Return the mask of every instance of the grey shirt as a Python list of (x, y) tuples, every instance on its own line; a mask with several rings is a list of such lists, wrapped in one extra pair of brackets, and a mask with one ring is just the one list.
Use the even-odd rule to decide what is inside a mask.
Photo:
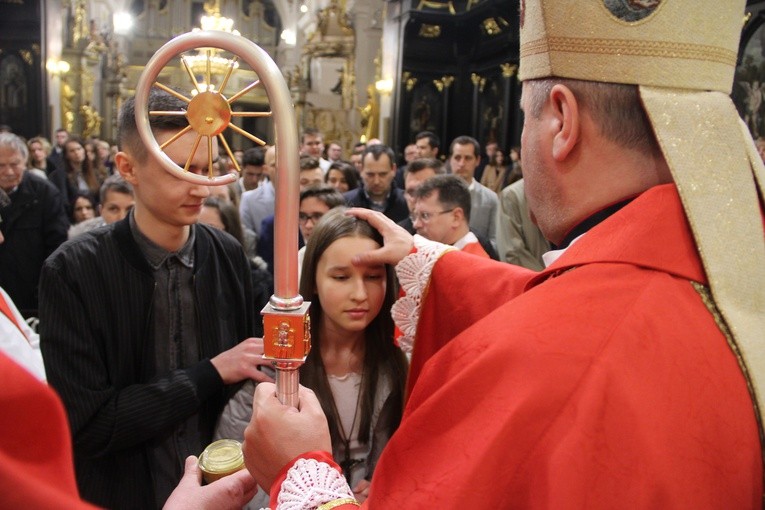
[[(200, 361), (196, 303), (193, 285), (195, 226), (191, 226), (188, 240), (177, 252), (169, 252), (148, 239), (139, 229), (131, 212), (130, 223), (132, 235), (153, 271), (155, 282), (151, 323), (152, 327), (151, 352), (148, 358), (153, 360), (152, 376), (159, 377), (177, 369), (189, 367)], [(182, 477), (185, 458), (192, 454), (198, 456), (206, 445), (200, 433), (199, 416), (194, 414), (167, 431), (164, 435), (157, 437), (151, 446), (151, 467), (155, 488), (157, 508), (161, 508)]]

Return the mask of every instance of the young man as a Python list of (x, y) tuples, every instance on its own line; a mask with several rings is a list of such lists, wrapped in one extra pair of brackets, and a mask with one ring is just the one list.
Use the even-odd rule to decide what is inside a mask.
[[(40, 331), (43, 354), (50, 384), (59, 392), (67, 411), (72, 431), (77, 480), (84, 499), (107, 508), (159, 508), (182, 477), (186, 457), (199, 454), (211, 440), (214, 425), (227, 396), (227, 386), (248, 378), (265, 379), (257, 367), (261, 364), (262, 342), (249, 337), (254, 327), (251, 285), (247, 260), (240, 245), (226, 233), (196, 223), (209, 187), (186, 182), (168, 173), (146, 149), (137, 132), (133, 99), (126, 101), (119, 120), (120, 151), (114, 161), (122, 178), (133, 186), (136, 204), (127, 218), (66, 243), (46, 261), (41, 279)], [(150, 116), (152, 132), (161, 145), (186, 126), (186, 117)], [(192, 130), (165, 147), (166, 154), (182, 166), (192, 153), (196, 135)], [(168, 93), (154, 91), (149, 98), (149, 110), (178, 111), (187, 105)], [(201, 143), (191, 162), (190, 172), (207, 172), (207, 146)], [(217, 144), (213, 144), (212, 160), (217, 160)]]
[(415, 143), (406, 146), (405, 151), (405, 158), (406, 164), (396, 170), (396, 174), (394, 180), (394, 185), (402, 190), (405, 186), (404, 179), (407, 167), (410, 162), (415, 159), (438, 159), (440, 144), (440, 140), (437, 135), (429, 131), (421, 131), (415, 137)]
[(337, 142), (331, 142), (327, 149), (327, 160), (331, 163), (338, 161), (342, 159), (343, 147)]
[(360, 175), (363, 167), (362, 164), (362, 158), (367, 145), (367, 144), (363, 142), (359, 142), (354, 145), (350, 157), (350, 161), (354, 166), (359, 174)]
[[(259, 237), (257, 244), (257, 253), (267, 264), (271, 275), (274, 275), (274, 215), (272, 214), (264, 218), (260, 226)], [(320, 186), (323, 182), (323, 173), (319, 165), (318, 159), (310, 156), (304, 156), (300, 158), (299, 186), (301, 191), (312, 186)], [(299, 247), (304, 247), (304, 239), (299, 234)]]
[(417, 158), (438, 158), (440, 146), (440, 140), (438, 136), (429, 131), (421, 131), (415, 137), (415, 145), (417, 149)]
[(265, 159), (265, 150), (259, 147), (252, 147), (244, 152), (242, 158), (241, 170), (242, 174), (238, 184), (242, 192), (250, 191), (257, 188), (260, 184), (268, 175), (264, 167)]
[[(523, 0), (520, 4), (520, 70), (524, 116), (522, 154), (526, 197), (541, 231), (560, 249), (545, 257), (548, 267), (540, 274), (419, 241), (411, 255), (412, 240), (378, 213), (360, 210), (356, 214), (377, 224), (386, 238), (383, 249), (355, 257), (358, 263), (400, 262), (397, 269), (410, 301), (394, 308), (405, 335), (417, 335), (414, 349), (438, 336), (448, 341), (426, 364), (410, 395), (402, 422), (378, 463), (367, 502), (371, 508), (566, 508), (759, 509), (763, 501), (763, 459), (760, 431), (765, 385), (764, 349), (765, 255), (762, 208), (764, 168), (730, 98), (745, 1), (689, 0), (642, 1)], [(253, 419), (246, 435), (246, 461), (261, 485), (268, 485), (294, 456), (303, 453), (270, 492), (333, 508), (353, 509), (349, 487), (328, 489), (343, 477), (315, 452), (330, 443), (321, 409), (310, 392), (300, 392), (300, 413), (279, 404), (270, 385), (258, 386)], [(283, 491), (297, 480), (316, 480), (297, 495)]]
[(331, 162), (323, 158), (324, 147), (323, 136), (320, 131), (314, 128), (306, 128), (301, 137), (301, 141), (300, 152), (302, 156), (309, 156), (318, 159), (323, 173), (326, 173), (331, 163)]
[(449, 165), (452, 172), (464, 180), (470, 190), (472, 209), (470, 228), (478, 235), (489, 240), (494, 250), (496, 251), (496, 220), (498, 205), (497, 194), (481, 184), (474, 177), (476, 169), (480, 161), (480, 145), (474, 138), (467, 136), (461, 136), (454, 139), (450, 147)]
[(68, 238), (71, 239), (88, 231), (102, 226), (111, 224), (125, 218), (133, 207), (135, 203), (134, 195), (132, 186), (118, 174), (114, 174), (105, 180), (100, 189), (99, 195), (100, 199), (99, 207), (99, 216), (82, 222), (71, 227), (68, 232)]
[(268, 178), (260, 183), (255, 189), (244, 192), (241, 197), (240, 206), (240, 214), (242, 218), (243, 225), (247, 228), (260, 235), (262, 222), (267, 217), (274, 214), (275, 198), (274, 178), (276, 157), (275, 152), (275, 146), (270, 146), (265, 152), (263, 167), (265, 174)]

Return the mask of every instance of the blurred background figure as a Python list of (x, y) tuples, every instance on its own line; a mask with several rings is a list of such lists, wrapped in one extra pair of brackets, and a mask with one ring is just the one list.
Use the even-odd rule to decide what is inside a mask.
[(89, 193), (82, 192), (78, 192), (74, 201), (71, 221), (73, 225), (75, 225), (94, 218), (95, 216), (95, 204)]
[(350, 163), (343, 161), (336, 161), (330, 165), (330, 167), (325, 177), (325, 183), (336, 189), (341, 193), (343, 193), (357, 188), (359, 181), (358, 174), (354, 166)]
[(25, 317), (36, 316), (38, 305), (38, 287), (42, 265), (46, 258), (65, 240), (69, 222), (60, 192), (50, 182), (27, 171), (28, 151), (26, 143), (15, 134), (3, 133), (0, 137), (0, 188), (8, 195), (10, 202), (4, 206), (0, 206), (0, 230), (3, 240), (0, 246), (0, 285), (7, 293)]
[(268, 179), (268, 174), (265, 167), (265, 150), (259, 147), (255, 147), (245, 150), (242, 157), (241, 172), (241, 176), (239, 183), (242, 192), (249, 191), (257, 188), (263, 180)]
[(68, 232), (68, 238), (71, 239), (86, 232), (105, 225), (124, 219), (133, 207), (135, 203), (134, 195), (132, 185), (126, 181), (118, 174), (109, 177), (102, 185), (99, 194), (99, 199), (100, 203), (97, 207), (99, 216), (83, 221), (72, 226)]
[[(345, 200), (342, 194), (334, 188), (324, 185), (325, 186), (311, 187), (307, 188), (301, 191), (299, 205), (299, 229), (305, 243), (307, 243), (315, 227), (324, 215), (333, 208), (345, 205)], [(299, 278), (302, 273), (302, 268), (305, 251), (306, 246), (302, 246), (298, 252), (298, 270)]]
[(326, 151), (327, 159), (331, 163), (336, 162), (341, 160), (343, 155), (343, 151), (342, 147), (339, 143), (335, 142), (331, 142), (328, 146)]
[[(254, 232), (252, 235), (250, 244), (245, 238), (245, 230), (242, 225), (238, 211), (231, 203), (223, 201), (216, 197), (208, 197), (205, 201), (199, 218), (199, 222), (229, 233), (237, 240), (245, 251), (250, 264), (254, 301), (254, 312), (257, 316), (268, 302), (272, 293), (273, 283), (272, 277), (268, 270), (265, 262), (254, 254), (254, 246), (248, 251), (247, 244), (254, 245)], [(254, 336), (263, 336), (262, 321), (256, 321)]]
[(498, 194), (505, 186), (505, 182), (508, 176), (508, 168), (505, 161), (504, 150), (497, 148), (493, 151), (493, 155), (489, 157), (489, 161), (484, 169), (480, 183)]
[(50, 154), (52, 149), (50, 142), (43, 137), (35, 137), (28, 140), (27, 144), (29, 152), (29, 158), (27, 168), (28, 171), (40, 177), (47, 179), (49, 174), (56, 169), (54, 164), (47, 159)]

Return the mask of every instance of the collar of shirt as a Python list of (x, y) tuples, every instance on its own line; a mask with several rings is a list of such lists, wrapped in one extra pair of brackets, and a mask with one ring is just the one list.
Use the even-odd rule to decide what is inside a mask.
[(549, 267), (551, 265), (567, 251), (566, 250), (586, 234), (581, 234), (575, 238), (570, 241), (566, 246), (560, 249), (554, 249), (544, 253), (542, 257), (545, 267)]
[(612, 204), (594, 213), (578, 224), (568, 232), (559, 246), (543, 254), (542, 256), (545, 267), (548, 267), (564, 254), (567, 249), (584, 235), (591, 229), (611, 216), (630, 203), (635, 198), (634, 196), (627, 199)]
[(473, 177), (471, 180), (471, 181), (468, 186), (469, 191), (473, 191), (474, 190), (476, 186), (475, 185), (476, 181)]
[(132, 234), (134, 239), (150, 265), (155, 272), (159, 268), (170, 258), (176, 258), (183, 265), (193, 270), (194, 260), (194, 255), (195, 225), (190, 226), (189, 236), (185, 244), (177, 252), (169, 252), (152, 241), (142, 233), (138, 227), (132, 210), (129, 217), (129, 222)]
[(366, 189), (362, 187), (362, 192), (369, 202), (369, 203), (373, 205), (372, 209), (380, 212), (384, 212), (392, 193), (392, 185), (383, 201), (377, 201), (371, 198)]
[(478, 243), (478, 240), (474, 233), (469, 231), (466, 235), (461, 238), (451, 245), (460, 250), (462, 250), (467, 244), (474, 243)]

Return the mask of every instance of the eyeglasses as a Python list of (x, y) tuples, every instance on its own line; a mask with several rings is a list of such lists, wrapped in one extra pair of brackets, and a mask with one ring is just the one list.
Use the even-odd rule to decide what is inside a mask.
[(419, 220), (423, 223), (427, 223), (431, 220), (436, 216), (452, 212), (456, 208), (452, 208), (447, 210), (436, 212), (425, 212), (419, 213), (415, 212), (410, 215), (410, 220), (414, 223)]
[(309, 219), (315, 224), (323, 217), (324, 213), (315, 213), (311, 214), (299, 213), (299, 223), (303, 224), (307, 223)]

